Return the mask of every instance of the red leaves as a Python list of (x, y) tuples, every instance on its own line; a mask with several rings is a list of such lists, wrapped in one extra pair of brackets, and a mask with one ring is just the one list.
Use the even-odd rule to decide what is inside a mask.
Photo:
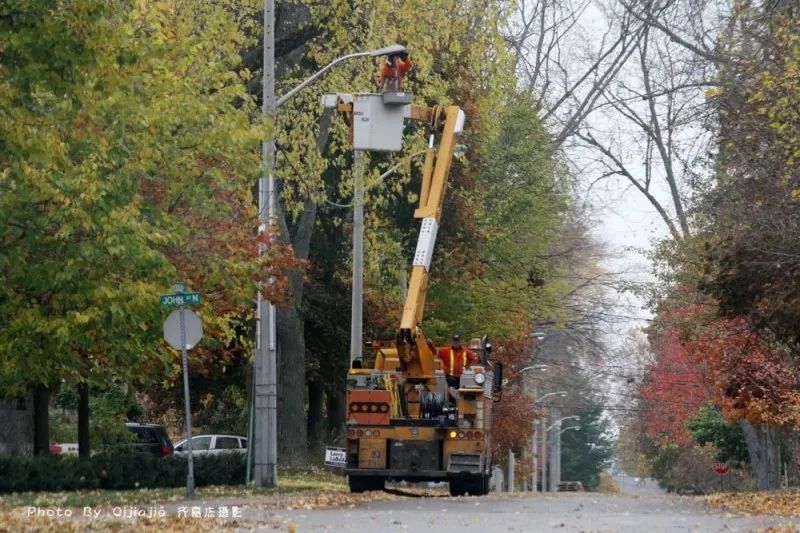
[(645, 385), (640, 389), (649, 413), (645, 416), (646, 433), (657, 441), (681, 445), (688, 445), (692, 442), (686, 426), (688, 419), (695, 415), (699, 408), (711, 398), (711, 377), (701, 361), (697, 361), (680, 340), (677, 328), (672, 325), (654, 344), (656, 355), (656, 362), (648, 371)]
[(533, 430), (533, 422), (536, 417), (532, 398), (522, 395), (519, 390), (524, 374), (520, 375), (517, 371), (534, 363), (531, 359), (530, 342), (527, 337), (504, 342), (493, 358), (503, 363), (505, 376), (508, 382), (502, 395), (502, 400), (494, 404), (492, 419), (492, 455), (495, 461), (504, 461), (509, 449), (519, 452), (529, 446)]
[(742, 317), (716, 319), (688, 345), (695, 356), (707, 362), (714, 378), (714, 397), (727, 417), (733, 419), (744, 419), (753, 423), (760, 422), (796, 428), (800, 427), (800, 386), (790, 366), (790, 355), (788, 351), (775, 345), (770, 336), (753, 330)]
[(691, 443), (685, 425), (703, 403), (712, 401), (721, 408), (727, 418), (733, 420), (747, 420), (752, 423), (763, 422), (778, 426), (796, 428), (800, 427), (800, 385), (792, 370), (790, 353), (776, 344), (768, 333), (753, 330), (746, 320), (740, 317), (709, 318), (698, 306), (689, 306), (662, 313), (661, 321), (668, 324), (652, 343), (656, 353), (656, 362), (649, 370), (647, 383), (640, 389), (650, 411), (645, 421), (647, 434), (660, 441), (683, 445)]
[(532, 400), (514, 391), (505, 391), (501, 401), (493, 405), (492, 426), (492, 455), (495, 461), (502, 461), (510, 449), (517, 452), (529, 446), (533, 428), (533, 421), (535, 417)]

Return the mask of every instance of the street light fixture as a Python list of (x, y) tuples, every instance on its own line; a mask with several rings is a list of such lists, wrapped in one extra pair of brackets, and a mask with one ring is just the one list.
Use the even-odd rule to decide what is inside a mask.
[(406, 47), (398, 44), (394, 44), (389, 46), (370, 51), (353, 53), (337, 58), (305, 80), (276, 101), (275, 108), (280, 107), (310, 84), (330, 70), (338, 64), (354, 58), (363, 57), (377, 57), (394, 55), (407, 53)]
[(568, 395), (567, 391), (557, 391), (559, 392), (554, 392), (548, 393), (542, 396), (534, 401), (534, 404), (538, 403), (546, 398), (550, 396), (566, 397)]
[(569, 430), (577, 430), (581, 429), (581, 426), (570, 426), (561, 430), (560, 433), (561, 434)]
[(578, 421), (580, 420), (580, 416), (574, 415), (575, 416), (570, 416), (564, 417), (556, 421), (548, 427), (547, 427), (545, 431), (548, 432), (554, 427), (562, 422), (566, 420), (574, 419), (574, 420)]
[(523, 368), (518, 371), (518, 375), (529, 370), (534, 370), (545, 371), (549, 368), (548, 365), (540, 364), (536, 364), (538, 365), (534, 365), (528, 366)]

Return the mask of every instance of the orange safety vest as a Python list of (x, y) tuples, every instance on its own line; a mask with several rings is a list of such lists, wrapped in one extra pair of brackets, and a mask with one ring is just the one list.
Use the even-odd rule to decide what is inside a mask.
[[(450, 370), (449, 375), (455, 376), (455, 358), (454, 360), (455, 355), (453, 350), (451, 347), (449, 354), (449, 361), (450, 365), (449, 366)], [(466, 366), (467, 360), (467, 350), (462, 347), (462, 364), (461, 368), (462, 372)]]

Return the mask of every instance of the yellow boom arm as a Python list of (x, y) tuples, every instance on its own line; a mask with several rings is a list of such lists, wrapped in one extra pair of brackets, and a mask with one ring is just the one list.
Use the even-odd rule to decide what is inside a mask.
[(463, 129), (465, 118), (463, 111), (457, 106), (450, 106), (443, 112), (441, 107), (430, 109), (426, 114), (425, 109), (416, 108), (412, 113), (412, 118), (424, 119), (429, 118), (434, 125), (444, 116), (444, 124), (439, 145), (438, 153), (434, 154), (434, 134), (431, 135), (424, 165), (419, 205), (414, 214), (414, 218), (422, 220), (420, 231), (412, 268), (410, 282), (397, 339), (398, 357), (406, 369), (408, 376), (413, 378), (430, 379), (434, 376), (435, 358), (419, 328), (419, 324), (422, 320), (428, 286), (430, 266), (441, 215), (441, 211), (457, 138)]

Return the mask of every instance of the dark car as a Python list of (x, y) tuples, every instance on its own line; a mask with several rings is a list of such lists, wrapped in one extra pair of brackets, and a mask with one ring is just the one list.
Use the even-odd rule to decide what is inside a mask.
[(144, 451), (147, 451), (158, 457), (165, 457), (174, 454), (174, 447), (163, 426), (155, 424), (126, 423), (126, 427), (136, 436), (136, 441), (133, 446)]

